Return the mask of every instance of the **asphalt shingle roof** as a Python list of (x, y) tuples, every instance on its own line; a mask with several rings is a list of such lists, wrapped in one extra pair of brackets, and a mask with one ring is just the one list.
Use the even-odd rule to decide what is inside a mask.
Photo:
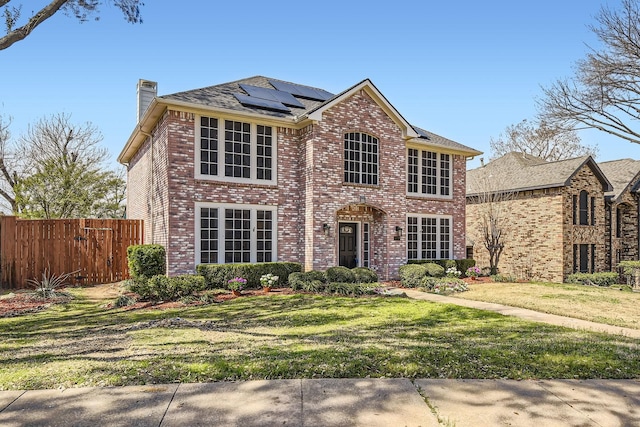
[(607, 198), (617, 199), (634, 180), (640, 173), (640, 161), (627, 158), (618, 160), (599, 163), (601, 169), (613, 186), (613, 190), (604, 194)]
[(566, 186), (574, 174), (586, 163), (590, 163), (593, 170), (603, 183), (605, 190), (610, 188), (609, 182), (590, 156), (584, 156), (566, 160), (551, 162), (527, 154), (516, 152), (511, 152), (481, 167), (467, 171), (467, 196), (486, 192), (519, 191)]
[[(269, 81), (279, 81), (288, 84), (292, 83), (262, 76), (256, 76), (235, 81), (161, 96), (157, 98), (169, 101), (184, 102), (208, 107), (262, 115), (275, 118), (285, 118), (296, 120), (316, 110), (325, 104), (349, 91), (351, 87), (336, 96), (322, 89), (293, 83), (293, 84), (299, 86), (315, 89), (332, 97), (324, 101), (311, 100), (300, 97), (296, 98), (303, 104), (304, 108), (288, 106), (290, 112), (272, 110), (244, 105), (235, 97), (233, 93), (247, 94), (240, 85), (251, 85), (271, 89), (275, 89)], [(412, 126), (422, 139), (438, 146), (480, 154), (481, 152), (464, 145), (418, 127)]]

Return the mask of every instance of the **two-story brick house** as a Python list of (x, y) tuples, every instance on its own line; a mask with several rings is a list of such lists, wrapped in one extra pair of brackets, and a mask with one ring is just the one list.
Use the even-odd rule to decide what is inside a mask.
[(306, 269), (322, 269), (335, 265), (372, 267), (383, 278), (396, 277), (398, 267), (411, 258), (463, 258), (465, 254), (465, 185), (466, 159), (480, 152), (410, 125), (370, 80), (365, 80), (336, 95), (320, 89), (259, 76), (228, 83), (157, 97), (157, 83), (141, 80), (138, 85), (139, 121), (118, 158), (128, 168), (127, 217), (145, 219), (145, 242), (163, 244), (167, 249), (169, 275), (192, 272), (199, 263), (291, 261), (302, 262)]
[[(480, 266), (489, 266), (488, 252), (484, 245), (483, 224), (489, 212), (487, 208), (492, 204), (491, 214), (498, 215), (504, 247), (499, 264), (500, 271), (522, 279), (561, 282), (574, 272), (595, 272), (608, 271), (610, 267), (607, 242), (608, 217), (604, 194), (613, 191), (613, 187), (601, 169), (590, 156), (552, 162), (521, 153), (511, 152), (481, 167), (468, 171), (467, 178), (467, 234), (469, 243), (473, 246), (473, 256)], [(505, 196), (496, 200), (485, 195), (497, 193)]]

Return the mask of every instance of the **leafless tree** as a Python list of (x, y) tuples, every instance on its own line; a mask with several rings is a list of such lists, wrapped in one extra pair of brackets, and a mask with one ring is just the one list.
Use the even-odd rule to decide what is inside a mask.
[[(141, 23), (140, 7), (145, 4), (140, 0), (112, 0), (108, 1), (90, 0), (54, 0), (47, 4), (38, 11), (34, 13), (21, 26), (22, 8), (22, 1), (0, 0), (0, 7), (4, 7), (3, 15), (5, 19), (6, 34), (0, 38), (0, 50), (6, 49), (15, 43), (26, 38), (34, 29), (45, 21), (61, 11), (65, 14), (74, 16), (82, 22), (86, 21), (90, 16), (97, 13), (99, 6), (103, 3), (111, 3), (121, 10), (126, 20), (131, 23)], [(96, 16), (96, 20), (100, 18)]]
[[(473, 216), (478, 222), (475, 226), (480, 232), (480, 237), (484, 246), (488, 252), (491, 275), (498, 274), (500, 259), (510, 232), (510, 213), (508, 202), (516, 197), (516, 193), (511, 190), (502, 189), (500, 184), (504, 183), (504, 177), (495, 176), (495, 171), (488, 171), (482, 167), (475, 170), (470, 177), (471, 188), (468, 193), (467, 210), (476, 212)], [(473, 233), (473, 229), (468, 231)]]
[(615, 11), (603, 5), (596, 19), (597, 24), (589, 27), (596, 35), (604, 47), (599, 50), (592, 49), (586, 58), (577, 62), (575, 74), (572, 78), (559, 80), (547, 88), (543, 88), (544, 96), (538, 102), (540, 118), (563, 129), (596, 129), (635, 143), (640, 143), (640, 131), (637, 127), (637, 123), (640, 118), (640, 4), (638, 0), (622, 0), (621, 9)]
[(557, 124), (550, 124), (544, 121), (538, 122), (531, 122), (526, 119), (517, 124), (508, 126), (505, 130), (497, 139), (491, 138), (490, 142), (491, 154), (491, 159), (495, 159), (513, 151), (520, 152), (551, 161), (562, 160), (586, 155), (597, 156), (597, 147), (581, 144), (580, 138), (575, 131), (562, 129)]

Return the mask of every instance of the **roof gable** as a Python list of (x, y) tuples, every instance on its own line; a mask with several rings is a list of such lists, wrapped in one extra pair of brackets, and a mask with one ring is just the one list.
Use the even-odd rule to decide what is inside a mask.
[(321, 121), (324, 111), (363, 89), (400, 128), (404, 139), (444, 148), (466, 156), (475, 156), (482, 152), (410, 125), (368, 78), (336, 95), (322, 89), (261, 76), (255, 76), (235, 81), (161, 96), (155, 96), (128, 140), (117, 160), (126, 164), (135, 154), (168, 108), (196, 112), (200, 111), (237, 116), (245, 116), (254, 120), (261, 120), (292, 127), (304, 127), (312, 121)]
[(562, 187), (570, 185), (571, 181), (583, 166), (588, 166), (602, 185), (605, 192), (611, 190), (612, 186), (591, 156), (586, 156), (565, 160), (550, 162), (524, 153), (510, 152), (486, 165), (467, 172), (467, 195), (474, 195), (488, 191), (493, 192), (522, 191), (546, 188)]
[(322, 121), (323, 113), (327, 110), (358, 92), (364, 90), (385, 112), (400, 128), (405, 138), (415, 138), (420, 136), (413, 128), (377, 88), (368, 78), (328, 100), (311, 111), (307, 113), (308, 118), (315, 121)]
[(613, 186), (613, 189), (605, 194), (607, 198), (616, 201), (628, 189), (632, 192), (638, 191), (640, 184), (640, 161), (627, 158), (613, 161), (603, 162), (599, 164), (602, 171)]

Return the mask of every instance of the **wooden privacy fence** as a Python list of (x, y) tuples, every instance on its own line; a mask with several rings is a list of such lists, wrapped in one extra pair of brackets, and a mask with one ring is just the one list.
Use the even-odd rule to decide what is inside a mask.
[(69, 282), (75, 285), (84, 285), (116, 282), (128, 278), (127, 253), (128, 245), (143, 244), (143, 220), (107, 219), (75, 219), (29, 220), (12, 217), (0, 217), (0, 251), (1, 287), (7, 289), (20, 289), (28, 287), (27, 280), (32, 279), (41, 280), (46, 268), (50, 274), (58, 275), (75, 272)]

